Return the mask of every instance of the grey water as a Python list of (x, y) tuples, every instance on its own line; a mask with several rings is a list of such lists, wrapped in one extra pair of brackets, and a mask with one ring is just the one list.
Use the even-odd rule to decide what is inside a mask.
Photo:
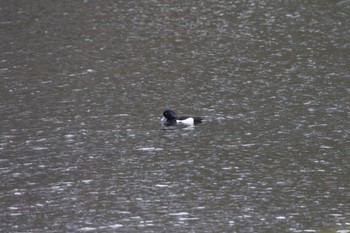
[[(39, 1), (7, 0), (0, 4), (0, 232), (327, 232), (350, 233), (350, 2), (346, 0), (304, 1), (248, 1), (244, 0), (164, 1), (157, 0), (143, 1)], [(205, 122), (193, 127), (165, 127), (160, 124), (162, 113), (168, 107), (178, 113), (202, 116)]]

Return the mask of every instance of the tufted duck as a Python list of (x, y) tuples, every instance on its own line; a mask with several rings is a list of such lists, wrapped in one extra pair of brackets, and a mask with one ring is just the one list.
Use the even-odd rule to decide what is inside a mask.
[(164, 122), (166, 120), (165, 124), (169, 126), (170, 125), (180, 124), (189, 125), (195, 125), (203, 122), (201, 117), (197, 117), (181, 115), (176, 115), (174, 111), (170, 110), (165, 110), (163, 113), (164, 118), (163, 119)]

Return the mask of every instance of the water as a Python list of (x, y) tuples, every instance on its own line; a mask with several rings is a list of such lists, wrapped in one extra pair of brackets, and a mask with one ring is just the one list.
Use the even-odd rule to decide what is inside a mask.
[[(339, 232), (350, 232), (349, 148), (350, 77), (349, 60), (349, 1), (165, 1), (9, 1), (0, 5), (0, 114), (1, 232)], [(179, 113), (189, 113), (205, 117), (204, 123), (194, 127), (162, 127), (159, 121), (165, 108), (170, 108)]]

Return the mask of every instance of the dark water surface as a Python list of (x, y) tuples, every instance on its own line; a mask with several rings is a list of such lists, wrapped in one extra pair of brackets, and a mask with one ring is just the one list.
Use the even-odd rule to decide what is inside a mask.
[[(350, 2), (333, 0), (317, 1), (226, 1), (222, 0), (210, 1), (32, 1), (11, 0), (0, 3), (0, 186), (0, 232), (311, 232), (350, 233), (350, 23)], [(198, 126), (165, 128), (158, 122), (165, 107), (180, 113), (191, 113), (203, 116), (206, 122)]]

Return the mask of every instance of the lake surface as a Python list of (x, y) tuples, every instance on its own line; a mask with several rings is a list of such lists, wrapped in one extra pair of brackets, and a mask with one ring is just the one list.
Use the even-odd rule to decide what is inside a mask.
[[(222, 0), (210, 1), (34, 1), (10, 0), (0, 4), (0, 192), (0, 232), (326, 232), (349, 233), (350, 228), (350, 2), (333, 0), (321, 1), (226, 1)], [(204, 123), (193, 127), (164, 127), (159, 123), (165, 108), (171, 108), (176, 112), (203, 116)]]

